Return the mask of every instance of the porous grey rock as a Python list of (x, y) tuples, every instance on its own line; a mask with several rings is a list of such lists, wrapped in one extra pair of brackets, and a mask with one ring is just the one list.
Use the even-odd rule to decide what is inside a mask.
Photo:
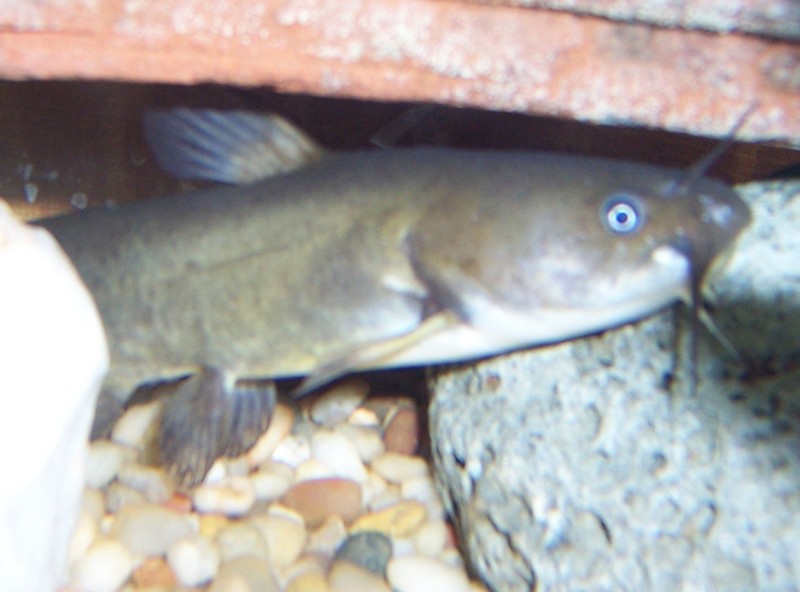
[(430, 422), (439, 486), (458, 524), (474, 570), (495, 590), (669, 591), (682, 590), (747, 590), (794, 591), (800, 588), (800, 386), (800, 182), (742, 186), (741, 193), (751, 205), (756, 220), (740, 239), (730, 264), (706, 292), (715, 305), (714, 317), (757, 372), (744, 381), (740, 366), (734, 363), (709, 336), (701, 336), (696, 395), (688, 384), (688, 321), (684, 310), (672, 309), (645, 320), (598, 336), (494, 359), (473, 367), (442, 370), (430, 380), (434, 391)]

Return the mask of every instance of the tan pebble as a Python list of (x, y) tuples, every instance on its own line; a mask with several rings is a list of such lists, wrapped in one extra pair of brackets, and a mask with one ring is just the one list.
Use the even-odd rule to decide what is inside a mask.
[(289, 406), (280, 403), (275, 406), (269, 427), (266, 432), (261, 436), (253, 447), (246, 454), (247, 459), (251, 467), (256, 467), (269, 460), (272, 456), (279, 443), (289, 434), (295, 421), (294, 412)]
[(132, 504), (122, 508), (111, 526), (111, 534), (118, 539), (130, 550), (134, 553), (142, 555), (161, 555), (176, 541), (193, 533), (192, 523), (186, 516), (152, 504)]
[(225, 470), (225, 474), (228, 476), (247, 476), (249, 473), (251, 468), (248, 460), (246, 456), (240, 456), (235, 458), (228, 458), (222, 459)]
[(314, 480), (337, 477), (346, 478), (335, 474), (334, 470), (325, 464), (315, 459), (309, 459), (297, 466), (295, 473), (295, 481), (297, 482)]
[(371, 427), (366, 427), (349, 424), (341, 424), (334, 427), (335, 432), (344, 436), (354, 444), (361, 460), (364, 462), (369, 462), (373, 459), (386, 451), (385, 446), (378, 429)]
[(291, 580), (286, 588), (286, 592), (329, 592), (330, 590), (324, 573), (311, 572), (302, 574)]
[(335, 476), (351, 480), (360, 483), (366, 482), (367, 472), (356, 445), (344, 435), (333, 431), (321, 430), (313, 434), (311, 441), (311, 453), (313, 459), (330, 468)]
[(144, 494), (134, 489), (116, 482), (112, 482), (106, 489), (106, 508), (109, 513), (119, 513), (124, 506), (147, 503)]
[(238, 557), (249, 556), (265, 561), (270, 557), (268, 544), (260, 528), (249, 522), (232, 522), (220, 529), (215, 539), (223, 562), (228, 562)]
[(471, 579), (470, 584), (470, 589), (469, 587), (470, 592), (489, 592), (485, 585), (479, 582), (473, 581)]
[(214, 539), (223, 527), (230, 523), (230, 520), (225, 516), (217, 514), (207, 514), (199, 516), (199, 534), (205, 538)]
[(122, 465), (118, 474), (119, 483), (141, 492), (147, 500), (153, 503), (163, 503), (170, 498), (174, 490), (174, 485), (165, 472), (161, 469), (136, 463), (129, 462)]
[(173, 492), (169, 499), (164, 502), (162, 506), (173, 511), (181, 513), (188, 513), (192, 511), (192, 499), (186, 494), (179, 492)]
[(131, 577), (133, 584), (139, 587), (145, 587), (158, 586), (170, 588), (174, 588), (177, 582), (175, 575), (163, 557), (152, 557), (144, 560), (144, 562), (135, 569)]
[(306, 552), (291, 565), (282, 570), (281, 575), (285, 583), (291, 582), (303, 575), (312, 573), (320, 575), (324, 578), (328, 570), (330, 561), (330, 557), (326, 557), (319, 554)]
[(192, 587), (201, 585), (211, 580), (217, 574), (220, 563), (220, 555), (218, 549), (207, 539), (200, 536), (195, 536), (182, 539), (171, 546), (167, 553), (167, 560), (177, 579), (183, 586)]
[(248, 556), (235, 558), (231, 561), (223, 563), (216, 578), (208, 588), (208, 592), (279, 592), (279, 585), (267, 562), (257, 558)]
[(441, 518), (445, 516), (444, 508), (432, 478), (429, 474), (428, 476), (412, 478), (404, 481), (400, 484), (400, 490), (401, 496), (405, 499), (414, 499), (426, 505), (430, 518)]
[(252, 507), (255, 501), (255, 491), (253, 485), (247, 477), (230, 476), (214, 484), (197, 486), (193, 495), (193, 504), (196, 510), (201, 513), (221, 513), (231, 517), (241, 516), (247, 513)]
[(406, 500), (378, 511), (360, 517), (351, 525), (351, 532), (367, 531), (367, 530), (380, 532), (393, 537), (404, 537), (409, 536), (418, 530), (427, 520), (427, 511), (424, 505), (412, 500)]
[(386, 480), (391, 482), (400, 483), (409, 479), (428, 476), (429, 470), (427, 463), (422, 458), (403, 455), (392, 452), (387, 452), (375, 458), (371, 463), (371, 467)]
[(348, 561), (335, 561), (331, 567), (328, 577), (328, 582), (330, 589), (334, 592), (391, 592), (391, 589), (386, 581), (382, 578)]
[(280, 462), (295, 468), (311, 458), (311, 452), (310, 439), (307, 435), (289, 434), (279, 442), (272, 455), (272, 460), (276, 462)]
[(408, 556), (406, 557), (396, 557), (390, 560), (387, 569), (387, 578), (393, 589), (399, 592), (418, 592), (422, 590), (434, 590), (444, 592), (469, 592), (470, 583), (463, 569), (455, 568), (430, 558), (417, 556)]
[(70, 579), (70, 584), (73, 588), (82, 592), (114, 592), (129, 578), (134, 566), (134, 560), (130, 552), (118, 541), (111, 539), (102, 539), (92, 545), (86, 554), (77, 561), (72, 567)]
[(155, 428), (156, 421), (160, 415), (163, 408), (163, 401), (158, 400), (147, 404), (133, 406), (127, 409), (114, 425), (111, 438), (114, 442), (138, 448), (145, 447)]
[(373, 410), (360, 407), (358, 409), (354, 410), (348, 419), (348, 424), (364, 427), (379, 428), (381, 424), (381, 422), (378, 416)]
[(383, 395), (381, 396), (374, 396), (365, 401), (363, 407), (371, 410), (376, 413), (382, 425), (386, 425), (393, 415), (400, 408), (414, 408), (415, 404), (413, 400), (407, 396), (397, 395)]
[(330, 426), (345, 421), (350, 415), (365, 399), (369, 390), (368, 382), (360, 378), (350, 378), (339, 382), (326, 390), (312, 400), (310, 410), (310, 418), (318, 425)]
[(419, 440), (419, 421), (418, 414), (415, 408), (400, 408), (393, 415), (386, 426), (383, 438), (387, 450), (393, 452), (405, 455), (412, 455), (417, 451)]
[(106, 504), (104, 494), (102, 491), (88, 487), (84, 489), (81, 501), (81, 510), (86, 512), (99, 519), (105, 515), (106, 509)]
[(319, 553), (329, 557), (333, 556), (337, 549), (347, 536), (347, 529), (341, 517), (337, 515), (333, 515), (327, 517), (323, 523), (309, 535), (306, 550), (313, 553)]
[(269, 514), (256, 516), (249, 521), (259, 529), (266, 540), (269, 551), (270, 560), (277, 570), (281, 570), (295, 561), (303, 550), (306, 541), (307, 535), (304, 523), (284, 515), (268, 513)]
[(419, 555), (436, 558), (444, 551), (449, 535), (446, 523), (442, 520), (427, 521), (412, 537), (415, 550)]
[(283, 504), (299, 512), (303, 517), (309, 528), (316, 528), (330, 515), (340, 515), (345, 523), (351, 522), (361, 511), (361, 489), (358, 483), (343, 479), (332, 478), (296, 483), (282, 498)]
[[(268, 466), (262, 465), (258, 470), (249, 476), (255, 492), (256, 498), (263, 501), (272, 501), (281, 497), (291, 486), (294, 481), (294, 471), (289, 467), (284, 465), (289, 471), (288, 475), (281, 472), (276, 472), (272, 470), (272, 466)], [(280, 463), (267, 463), (273, 465), (277, 465)]]

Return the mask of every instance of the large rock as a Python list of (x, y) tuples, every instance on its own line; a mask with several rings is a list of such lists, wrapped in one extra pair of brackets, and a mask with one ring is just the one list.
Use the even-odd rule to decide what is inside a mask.
[(716, 307), (715, 318), (757, 371), (746, 383), (739, 368), (708, 335), (701, 335), (697, 393), (689, 385), (688, 324), (685, 313), (675, 309), (603, 335), (499, 358), (474, 367), (444, 370), (431, 380), (435, 391), (430, 422), (439, 482), (451, 512), (455, 515), (474, 569), (496, 591), (549, 590), (781, 590), (800, 590), (800, 370), (800, 232), (800, 182), (744, 186), (740, 191), (752, 206), (755, 222), (741, 238), (729, 267), (707, 290)]
[(99, 317), (88, 293), (56, 242), (43, 230), (29, 228), (14, 219), (4, 202), (0, 202), (0, 470), (0, 590), (53, 592), (64, 579), (67, 544), (77, 519), (83, 485), (86, 444), (97, 393), (108, 363), (105, 343)]

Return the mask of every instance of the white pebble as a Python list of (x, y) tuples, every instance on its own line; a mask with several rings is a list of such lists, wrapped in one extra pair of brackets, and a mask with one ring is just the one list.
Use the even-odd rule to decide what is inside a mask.
[(280, 462), (296, 468), (297, 466), (311, 458), (311, 448), (309, 438), (304, 436), (290, 434), (281, 441), (274, 450), (272, 457), (273, 461)]
[(336, 432), (345, 436), (354, 444), (362, 461), (369, 462), (385, 452), (385, 445), (379, 431), (374, 428), (348, 424), (341, 424), (334, 428)]
[(266, 467), (263, 466), (249, 477), (254, 489), (256, 498), (265, 501), (273, 501), (281, 497), (290, 488), (294, 481), (294, 472), (290, 469), (288, 475), (282, 472), (276, 472), (272, 466)]
[(121, 484), (141, 492), (147, 500), (153, 503), (162, 503), (170, 499), (174, 491), (174, 487), (172, 482), (164, 471), (160, 469), (136, 463), (126, 463), (119, 469), (118, 479)]
[(311, 450), (312, 458), (330, 468), (335, 476), (350, 480), (360, 484), (365, 482), (367, 478), (367, 472), (355, 444), (345, 436), (336, 432), (320, 431), (313, 435), (311, 442)]
[(335, 561), (332, 566), (328, 575), (328, 583), (332, 592), (392, 592), (385, 580), (367, 570), (348, 561)]
[(414, 478), (423, 477), (428, 475), (428, 466), (422, 458), (409, 456), (391, 452), (387, 452), (373, 459), (371, 465), (372, 469), (388, 481), (398, 483)]
[(330, 426), (345, 421), (350, 415), (366, 398), (369, 389), (368, 384), (364, 379), (352, 378), (340, 382), (327, 390), (316, 398), (312, 405), (310, 414), (311, 418), (316, 424)]
[(73, 563), (86, 554), (89, 548), (98, 535), (99, 527), (97, 518), (89, 512), (82, 510), (79, 515), (77, 522), (70, 539), (68, 552), (69, 562)]
[(435, 520), (425, 523), (413, 536), (413, 544), (418, 554), (428, 557), (435, 558), (439, 556), (443, 551), (446, 545), (448, 538), (448, 532), (446, 524), (443, 520)]
[(98, 440), (90, 444), (86, 464), (86, 468), (85, 481), (87, 486), (98, 489), (105, 487), (115, 478), (125, 458), (124, 452), (124, 448), (118, 444), (108, 440)]
[(255, 492), (253, 484), (247, 477), (233, 476), (223, 478), (218, 483), (200, 485), (195, 490), (193, 496), (193, 504), (198, 513), (221, 513), (231, 517), (241, 516), (247, 513), (252, 507), (255, 501)]
[(167, 560), (177, 579), (183, 586), (192, 587), (199, 586), (211, 580), (217, 573), (220, 563), (219, 552), (211, 542), (201, 536), (192, 536), (180, 540), (173, 544), (167, 552)]
[(275, 407), (269, 426), (265, 433), (261, 436), (253, 447), (248, 451), (246, 456), (251, 467), (259, 466), (272, 457), (279, 443), (290, 433), (294, 420), (294, 413), (292, 409), (286, 405), (278, 403)]
[(306, 481), (311, 481), (321, 479), (325, 479), (334, 477), (334, 470), (317, 460), (313, 459), (310, 459), (297, 466), (295, 473), (295, 482), (298, 483)]
[(435, 590), (439, 592), (470, 592), (470, 583), (464, 571), (450, 566), (430, 558), (412, 555), (403, 557), (396, 557), (390, 560), (387, 567), (387, 578), (392, 588), (398, 592), (418, 592), (422, 590)]
[(402, 497), (400, 493), (399, 489), (396, 485), (392, 485), (373, 495), (369, 501), (368, 507), (372, 512), (376, 512), (398, 503), (402, 501)]
[(267, 562), (270, 557), (268, 544), (260, 528), (250, 522), (237, 521), (223, 526), (217, 534), (216, 540), (223, 563), (228, 562), (239, 557), (254, 557)]
[(147, 404), (131, 406), (115, 424), (112, 431), (112, 440), (121, 444), (138, 448), (142, 448), (145, 444), (148, 436), (163, 408), (163, 401), (154, 401)]
[(128, 579), (134, 567), (134, 560), (130, 552), (119, 542), (112, 539), (105, 539), (93, 545), (83, 557), (74, 564), (71, 575), (71, 587), (81, 592), (115, 592)]
[(149, 504), (133, 504), (124, 506), (115, 519), (111, 528), (111, 535), (118, 539), (133, 553), (148, 556), (164, 554), (170, 546), (180, 539), (193, 534), (192, 524), (186, 516), (157, 505)]
[(253, 557), (239, 557), (229, 562), (223, 563), (217, 577), (208, 588), (208, 592), (279, 592), (278, 583), (267, 562)]
[(259, 529), (266, 540), (269, 551), (270, 562), (278, 571), (290, 565), (297, 559), (305, 546), (307, 535), (304, 523), (301, 517), (292, 518), (291, 516), (271, 513), (253, 518), (251, 522)]
[(379, 475), (373, 471), (369, 471), (368, 474), (367, 479), (362, 485), (362, 504), (366, 507), (371, 507), (372, 501), (377, 497), (385, 492), (388, 486), (385, 480)]
[(99, 490), (90, 488), (84, 488), (84, 490), (81, 502), (81, 510), (87, 512), (97, 519), (101, 518), (105, 515), (106, 507), (103, 492)]

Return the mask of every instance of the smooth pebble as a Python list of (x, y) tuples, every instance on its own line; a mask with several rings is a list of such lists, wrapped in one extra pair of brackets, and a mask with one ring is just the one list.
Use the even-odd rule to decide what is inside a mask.
[(330, 468), (335, 476), (350, 480), (359, 483), (364, 483), (367, 478), (367, 471), (362, 461), (358, 450), (353, 442), (344, 435), (336, 432), (328, 431), (319, 431), (311, 438), (311, 450), (312, 458)]
[(295, 481), (298, 482), (337, 477), (333, 469), (319, 461), (313, 458), (303, 462), (297, 466), (295, 473)]
[(418, 447), (419, 435), (419, 420), (417, 410), (413, 408), (399, 408), (393, 415), (386, 426), (383, 437), (384, 442), (387, 450), (401, 454), (407, 455), (411, 455), (415, 453)]
[(413, 555), (409, 556), (392, 558), (387, 567), (387, 574), (390, 585), (397, 592), (418, 592), (424, 590), (429, 590), (439, 592), (470, 592), (470, 583), (464, 571), (444, 564), (431, 558)]
[(231, 517), (243, 516), (252, 508), (256, 498), (254, 486), (249, 478), (241, 476), (226, 477), (215, 483), (201, 485), (196, 488), (193, 495), (193, 504), (196, 510), (201, 513), (221, 513)]
[(253, 517), (251, 521), (261, 532), (265, 539), (269, 550), (270, 562), (279, 570), (285, 568), (297, 559), (304, 548), (308, 536), (302, 519), (299, 515), (294, 519), (287, 515), (272, 513), (266, 514)]
[(392, 592), (388, 584), (384, 578), (376, 575), (365, 569), (348, 561), (343, 560), (334, 562), (328, 575), (328, 583), (331, 590), (335, 592)]
[(87, 512), (98, 519), (102, 518), (106, 512), (106, 507), (104, 493), (99, 490), (86, 487), (83, 491), (83, 495), (81, 501), (81, 510)]
[(305, 551), (312, 553), (318, 553), (331, 558), (347, 536), (347, 529), (340, 515), (332, 515), (327, 517), (322, 524), (309, 534)]
[(86, 463), (85, 482), (87, 486), (98, 489), (107, 486), (116, 476), (125, 459), (125, 448), (119, 444), (108, 440), (99, 440), (91, 443), (89, 447), (88, 457)]
[(321, 524), (327, 516), (334, 514), (341, 516), (345, 523), (351, 522), (359, 513), (361, 509), (361, 488), (357, 483), (344, 479), (332, 478), (298, 483), (291, 487), (281, 500), (283, 504), (299, 512), (303, 517), (309, 528), (315, 528)]
[(370, 531), (351, 533), (335, 553), (335, 561), (345, 561), (363, 568), (375, 575), (384, 578), (386, 573), (386, 566), (392, 555), (392, 543), (388, 536), (380, 532)]
[(324, 574), (316, 572), (310, 572), (301, 574), (290, 581), (285, 590), (287, 592), (330, 592), (331, 589), (328, 585), (327, 580)]
[(405, 500), (381, 510), (360, 516), (351, 526), (351, 532), (368, 531), (377, 531), (393, 537), (404, 537), (409, 536), (418, 530), (427, 520), (427, 511), (424, 505), (414, 500)]
[(271, 571), (267, 562), (251, 556), (243, 556), (222, 564), (217, 577), (209, 587), (207, 592), (279, 592), (280, 589), (277, 580)]
[(171, 546), (167, 552), (167, 561), (181, 585), (191, 587), (203, 585), (216, 576), (220, 563), (220, 555), (218, 549), (207, 539), (200, 536), (191, 536), (178, 541)]
[[(289, 470), (288, 474), (274, 471), (272, 466), (262, 466), (257, 471), (251, 474), (249, 478), (253, 486), (255, 494), (257, 500), (268, 501), (276, 500), (286, 493), (291, 486), (294, 480), (294, 473), (291, 468), (285, 465)], [(276, 465), (280, 463), (272, 463), (272, 465)]]
[(132, 552), (144, 556), (164, 554), (170, 546), (180, 539), (193, 534), (192, 524), (187, 517), (159, 506), (151, 504), (131, 504), (123, 507), (112, 524), (111, 535), (118, 539)]
[(118, 474), (118, 480), (120, 484), (127, 486), (142, 493), (147, 500), (153, 503), (162, 503), (170, 499), (174, 491), (174, 486), (164, 470), (136, 463), (129, 462), (122, 465)]
[(295, 468), (302, 463), (311, 458), (311, 451), (310, 440), (308, 437), (294, 434), (288, 434), (276, 447), (272, 455), (272, 460), (276, 462), (280, 462)]
[(152, 429), (163, 408), (163, 401), (156, 400), (150, 403), (139, 405), (135, 405), (127, 409), (120, 419), (116, 422), (112, 430), (111, 439), (115, 442), (132, 447), (141, 448), (145, 446)]
[(69, 561), (74, 562), (86, 554), (91, 545), (97, 537), (99, 532), (98, 523), (98, 519), (89, 512), (82, 510), (79, 514), (78, 519), (70, 539), (68, 550)]
[(315, 398), (311, 404), (310, 417), (318, 425), (330, 426), (345, 421), (351, 414), (365, 399), (369, 390), (368, 382), (360, 378), (350, 378), (339, 382)]
[(249, 522), (237, 521), (228, 524), (220, 529), (215, 539), (223, 562), (228, 562), (239, 557), (254, 557), (266, 562), (270, 559), (269, 547), (261, 529)]
[(285, 404), (280, 403), (275, 406), (269, 427), (250, 450), (246, 454), (247, 459), (251, 467), (259, 466), (270, 459), (275, 451), (280, 442), (284, 440), (290, 432), (295, 419), (293, 410)]
[(145, 589), (149, 590), (156, 589), (174, 590), (176, 588), (177, 580), (172, 569), (163, 557), (151, 557), (146, 559), (139, 565), (134, 570), (131, 577), (131, 581), (137, 589)]
[(131, 505), (135, 505), (148, 503), (143, 493), (117, 482), (112, 482), (106, 489), (106, 509), (113, 514), (117, 514), (124, 506)]
[(89, 548), (88, 552), (73, 565), (70, 581), (72, 587), (81, 592), (115, 592), (128, 579), (133, 570), (134, 560), (130, 552), (118, 541), (111, 539), (104, 539), (97, 542)]
[(442, 520), (433, 520), (425, 523), (412, 537), (415, 550), (420, 555), (435, 558), (439, 556), (445, 548), (449, 537), (448, 529), (446, 523)]
[(354, 444), (362, 462), (369, 462), (386, 451), (384, 443), (377, 429), (373, 427), (369, 427), (347, 424), (341, 424), (333, 428), (335, 432), (344, 436)]
[(429, 474), (428, 467), (425, 461), (419, 457), (408, 456), (392, 452), (387, 452), (373, 459), (370, 467), (388, 481), (398, 483), (414, 478), (424, 477)]

